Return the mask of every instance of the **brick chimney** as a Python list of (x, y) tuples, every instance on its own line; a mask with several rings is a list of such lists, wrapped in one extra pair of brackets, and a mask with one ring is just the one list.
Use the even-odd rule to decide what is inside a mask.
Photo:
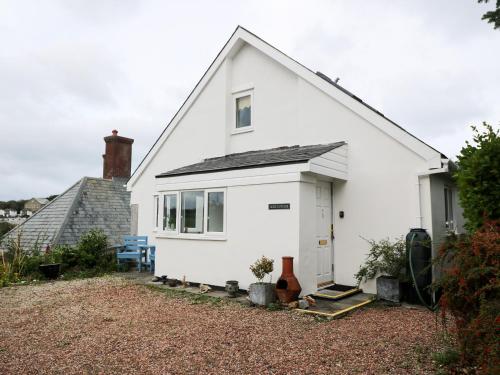
[(134, 140), (129, 138), (118, 136), (118, 130), (113, 130), (111, 136), (103, 137), (106, 144), (105, 149), (105, 153), (103, 156), (103, 179), (111, 179), (115, 177), (128, 178), (131, 176), (131, 167), (132, 145)]

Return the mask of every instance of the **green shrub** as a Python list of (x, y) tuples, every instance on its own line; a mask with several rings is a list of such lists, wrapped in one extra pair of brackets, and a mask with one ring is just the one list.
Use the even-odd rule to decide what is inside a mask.
[(364, 280), (374, 279), (379, 273), (397, 278), (402, 281), (406, 280), (405, 268), (406, 266), (406, 241), (401, 237), (394, 242), (392, 242), (388, 239), (384, 239), (378, 242), (371, 240), (367, 240), (371, 247), (364, 265), (360, 267), (359, 271), (355, 275), (355, 277), (359, 283)]
[(495, 220), (500, 219), (500, 142), (499, 130), (494, 131), (491, 125), (483, 123), (485, 130), (481, 133), (476, 127), (472, 127), (474, 134), (473, 140), (474, 144), (466, 142), (466, 146), (462, 148), (460, 155), (458, 155), (458, 169), (454, 176), (457, 182), (459, 193), (460, 203), (464, 210), (464, 217), (466, 220), (466, 227), (471, 231), (480, 227), (485, 220)]
[(460, 355), (460, 365), (465, 368), (478, 368), (478, 373), (500, 373), (500, 336), (497, 331), (500, 317), (500, 221), (492, 221), (484, 224), (481, 228), (471, 235), (458, 236), (451, 235), (441, 249), (438, 260), (444, 265), (441, 279), (436, 282), (437, 287), (443, 288), (440, 303), (444, 324), (446, 324), (446, 314), (450, 313), (453, 317), (455, 334)]

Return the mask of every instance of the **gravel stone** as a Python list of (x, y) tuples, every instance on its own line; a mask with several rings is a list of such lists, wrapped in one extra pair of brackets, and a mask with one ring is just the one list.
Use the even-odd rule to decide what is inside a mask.
[(236, 303), (197, 303), (185, 298), (167, 296), (163, 293), (117, 277), (104, 277), (82, 280), (60, 281), (38, 285), (12, 287), (0, 289), (1, 334), (0, 339), (0, 374), (130, 374), (420, 374), (434, 373), (430, 353), (436, 349), (438, 328), (435, 315), (421, 308), (391, 307), (375, 307), (359, 310), (341, 319), (328, 321), (287, 311), (269, 311), (265, 309), (244, 307)]

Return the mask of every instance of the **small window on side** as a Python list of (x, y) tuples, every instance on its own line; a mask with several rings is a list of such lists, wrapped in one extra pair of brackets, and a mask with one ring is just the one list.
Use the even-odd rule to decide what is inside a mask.
[(242, 128), (251, 126), (251, 95), (246, 95), (248, 96), (244, 96), (236, 98), (236, 128)]
[(444, 190), (444, 194), (445, 216), (445, 224), (446, 228), (451, 229), (455, 228), (454, 227), (453, 206), (453, 192), (451, 188), (445, 186)]

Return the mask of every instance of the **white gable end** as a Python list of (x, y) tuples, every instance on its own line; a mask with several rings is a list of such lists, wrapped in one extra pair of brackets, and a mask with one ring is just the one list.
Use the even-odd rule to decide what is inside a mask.
[[(232, 94), (242, 89), (254, 88), (255, 92), (255, 120), (256, 126), (263, 123), (264, 112), (259, 111), (258, 102), (274, 105), (274, 110), (266, 114), (265, 123), (271, 122), (281, 127), (282, 134), (297, 133), (296, 126), (304, 126), (300, 120), (300, 115), (309, 116), (303, 105), (307, 91), (311, 91), (311, 87), (322, 92), (345, 111), (364, 120), (426, 161), (428, 168), (441, 168), (441, 154), (411, 135), (311, 71), (241, 27), (238, 27), (205, 74), (131, 177), (128, 184), (130, 190), (178, 125), (191, 109), (193, 105), (212, 80), (216, 79), (224, 92), (218, 109), (224, 112), (223, 124), (226, 128), (224, 138), (225, 146), (217, 155), (249, 149), (235, 137), (231, 138), (231, 129), (226, 129), (233, 122), (232, 101)], [(197, 133), (203, 127), (211, 127), (215, 125), (207, 123), (209, 117), (205, 114), (198, 124)], [(277, 145), (261, 140), (255, 143), (259, 147), (271, 147)], [(280, 144), (291, 144), (298, 141), (291, 139)], [(310, 123), (311, 131), (316, 127), (317, 123)], [(218, 142), (212, 134), (209, 140)], [(285, 118), (294, 116), (297, 120)], [(345, 140), (338, 137), (335, 141)], [(257, 88), (257, 80), (261, 81)], [(270, 87), (275, 90), (266, 90)]]

